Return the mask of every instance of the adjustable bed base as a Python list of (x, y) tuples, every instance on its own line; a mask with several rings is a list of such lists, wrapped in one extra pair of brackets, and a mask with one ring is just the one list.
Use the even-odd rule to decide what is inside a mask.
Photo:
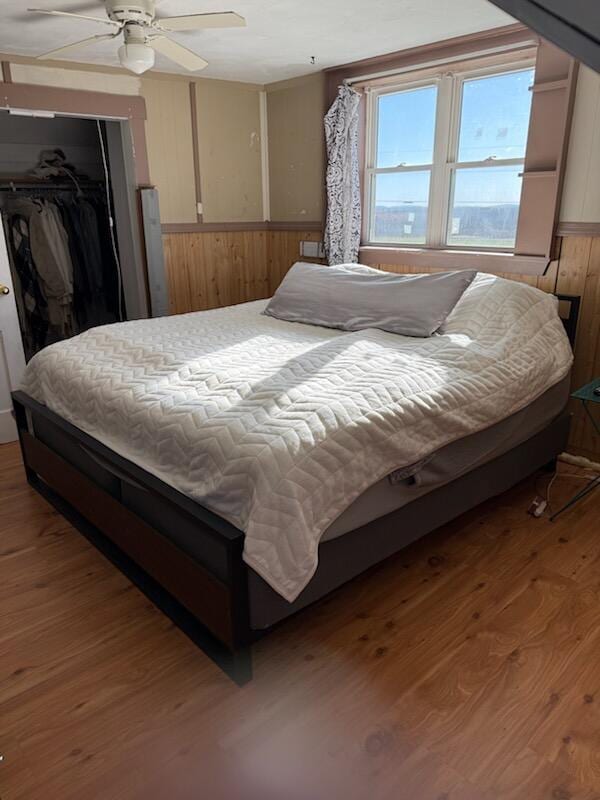
[(381, 517), (320, 545), (318, 571), (294, 603), (287, 603), (243, 562), (244, 533), (201, 505), (113, 451), (22, 392), (14, 392), (13, 401), (28, 482), (100, 550), (241, 686), (252, 677), (251, 644), (281, 620), (316, 601), (357, 575), (435, 529), (491, 497), (501, 493), (554, 460), (564, 450), (568, 439), (570, 417), (563, 411), (533, 435), (502, 454)]

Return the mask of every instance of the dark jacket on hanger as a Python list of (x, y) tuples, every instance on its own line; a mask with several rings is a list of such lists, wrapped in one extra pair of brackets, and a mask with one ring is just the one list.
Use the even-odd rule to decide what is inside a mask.
[(48, 331), (48, 310), (46, 301), (42, 292), (33, 257), (30, 244), (29, 229), (26, 218), (19, 215), (13, 215), (7, 226), (13, 264), (18, 277), (20, 301), (17, 305), (21, 318), (21, 326), (25, 335), (25, 343), (26, 354), (29, 358), (45, 345)]
[(73, 267), (70, 255), (67, 234), (62, 224), (58, 209), (51, 203), (21, 198), (10, 198), (8, 209), (11, 214), (17, 214), (25, 218), (28, 222), (31, 250), (43, 293), (48, 305), (49, 322), (64, 335), (69, 335), (74, 332), (72, 311), (73, 293)]

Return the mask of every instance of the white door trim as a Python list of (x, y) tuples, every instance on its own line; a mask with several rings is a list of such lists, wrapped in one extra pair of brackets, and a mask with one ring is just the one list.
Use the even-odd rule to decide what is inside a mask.
[(0, 295), (0, 444), (14, 441), (18, 438), (16, 426), (12, 414), (12, 403), (10, 393), (18, 387), (21, 381), (25, 367), (25, 360), (14, 290), (3, 226), (0, 219), (0, 284), (9, 287), (10, 294)]

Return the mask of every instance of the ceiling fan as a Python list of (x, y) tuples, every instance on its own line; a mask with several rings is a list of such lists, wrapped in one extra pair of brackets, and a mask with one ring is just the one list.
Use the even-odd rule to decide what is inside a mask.
[(77, 49), (99, 41), (114, 39), (123, 34), (124, 42), (118, 53), (122, 66), (137, 74), (142, 74), (154, 66), (157, 51), (191, 72), (198, 71), (208, 66), (208, 62), (194, 52), (165, 35), (172, 31), (197, 30), (225, 27), (241, 27), (246, 25), (245, 18), (233, 12), (195, 14), (171, 17), (156, 16), (155, 0), (135, 0), (128, 2), (121, 0), (106, 0), (106, 18), (68, 12), (35, 8), (27, 10), (34, 13), (95, 21), (113, 27), (112, 33), (96, 35), (37, 56), (41, 59), (59, 58)]

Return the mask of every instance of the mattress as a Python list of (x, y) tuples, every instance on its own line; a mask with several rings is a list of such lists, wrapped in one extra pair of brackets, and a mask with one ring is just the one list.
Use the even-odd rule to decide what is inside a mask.
[(479, 273), (447, 320), (443, 334), (418, 340), (372, 329), (351, 333), (277, 320), (263, 315), (264, 301), (214, 311), (104, 326), (44, 349), (31, 360), (25, 374), (22, 390), (77, 427), (245, 531), (244, 561), (289, 603), (300, 594), (317, 568), (319, 543), (324, 532), (369, 487), (399, 467), (413, 467), (451, 443), (488, 428), (522, 410), (568, 374), (573, 356), (558, 313), (556, 299), (528, 286)]
[(525, 408), (489, 428), (451, 443), (408, 471), (409, 475), (397, 479), (393, 473), (371, 486), (344, 511), (327, 530), (321, 539), (323, 544), (398, 509), (510, 450), (540, 431), (564, 410), (570, 394), (570, 379), (568, 375)]
[[(248, 596), (251, 627), (257, 630), (264, 630), (324, 597), (347, 582), (407, 547), (414, 542), (490, 498), (506, 491), (544, 465), (565, 449), (568, 438), (570, 417), (563, 412), (548, 424), (545, 428), (515, 447), (449, 482), (424, 494), (391, 513), (327, 542), (321, 542), (318, 569), (308, 585), (293, 603), (288, 603), (252, 570), (248, 570)], [(435, 536), (428, 554), (443, 557), (444, 547)], [(403, 576), (401, 568), (398, 573), (398, 581), (402, 582)], [(407, 554), (406, 559), (411, 562), (415, 556)], [(376, 582), (377, 572), (372, 578)]]

